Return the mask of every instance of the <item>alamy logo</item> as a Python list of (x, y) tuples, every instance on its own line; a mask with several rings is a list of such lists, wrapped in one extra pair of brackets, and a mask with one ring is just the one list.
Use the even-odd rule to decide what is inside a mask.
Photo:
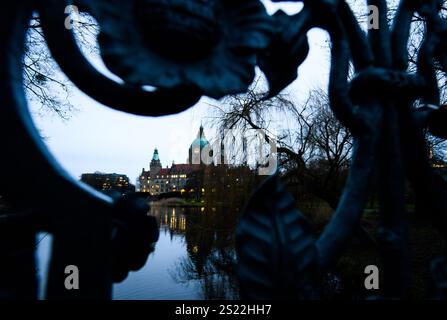
[[(203, 147), (198, 147), (192, 150), (191, 159), (191, 164), (204, 164), (209, 165), (213, 163), (220, 164), (229, 164), (229, 156), (225, 153), (229, 150), (236, 154), (248, 156), (249, 149), (256, 149), (254, 162), (256, 162), (259, 175), (271, 175), (275, 173), (277, 168), (277, 145), (274, 139), (268, 139), (265, 131), (261, 129), (254, 130), (256, 133), (249, 138), (240, 136), (239, 132), (235, 130), (226, 129), (222, 138), (214, 141), (212, 145), (210, 144)], [(236, 137), (239, 137), (242, 143), (236, 143)], [(215, 151), (219, 152), (216, 154), (213, 152)], [(219, 154), (223, 151), (224, 154)]]
[[(368, 5), (367, 8), (368, 12), (367, 23), (367, 28), (370, 29), (379, 29), (379, 9), (377, 6), (373, 5)], [(69, 5), (65, 7), (65, 11), (64, 12), (68, 15), (65, 21), (65, 27), (70, 30), (74, 28), (73, 27), (77, 20), (77, 18), (79, 14), (79, 10), (77, 6), (73, 5)]]
[(70, 265), (65, 268), (65, 274), (69, 274), (68, 275), (65, 279), (64, 285), (67, 290), (78, 290), (79, 288), (79, 270), (77, 266), (73, 265)]
[(78, 20), (79, 10), (77, 6), (71, 5), (69, 5), (65, 7), (65, 9), (64, 13), (67, 15), (68, 15), (65, 20), (65, 28), (70, 30), (73, 29), (74, 25)]
[(367, 9), (368, 11), (367, 28), (370, 29), (379, 29), (380, 26), (379, 21), (379, 9), (377, 6), (373, 5), (368, 5)]
[(379, 288), (379, 270), (377, 266), (373, 265), (368, 265), (365, 269), (364, 273), (369, 275), (365, 278), (364, 284), (366, 289), (369, 290), (373, 290), (371, 289), (378, 290)]

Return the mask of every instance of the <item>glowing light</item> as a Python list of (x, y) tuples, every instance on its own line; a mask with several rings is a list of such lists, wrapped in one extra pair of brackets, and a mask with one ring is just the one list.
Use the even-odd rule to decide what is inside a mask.
[(182, 231), (186, 230), (186, 219), (187, 218), (183, 217), (181, 218), (180, 219), (179, 227)]

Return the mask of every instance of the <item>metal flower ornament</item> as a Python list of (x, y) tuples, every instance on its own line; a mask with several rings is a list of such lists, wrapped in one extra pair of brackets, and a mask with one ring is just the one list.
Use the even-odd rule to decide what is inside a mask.
[[(54, 241), (46, 298), (71, 299), (86, 298), (107, 299), (111, 297), (111, 282), (123, 280), (130, 269), (138, 268), (148, 253), (149, 244), (157, 240), (156, 228), (146, 215), (148, 205), (135, 198), (114, 199), (83, 186), (63, 171), (42, 142), (28, 112), (22, 84), (22, 61), (26, 31), (33, 14), (37, 12), (51, 54), (67, 77), (84, 93), (108, 107), (137, 115), (160, 116), (179, 113), (194, 105), (203, 96), (217, 98), (246, 91), (253, 80), (257, 66), (267, 76), (270, 92), (266, 98), (276, 95), (298, 77), (297, 70), (310, 52), (306, 33), (314, 27), (328, 31), (331, 43), (331, 65), (328, 88), (332, 110), (342, 124), (352, 131), (355, 141), (349, 178), (335, 214), (321, 236), (315, 240), (305, 218), (294, 207), (294, 202), (276, 175), (268, 179), (253, 196), (241, 218), (237, 235), (238, 271), (242, 297), (311, 299), (318, 298), (322, 277), (334, 266), (359, 223), (367, 199), (373, 174), (378, 177), (383, 221), (378, 231), (386, 273), (385, 298), (407, 297), (409, 271), (404, 189), (406, 178), (414, 184), (419, 199), (443, 234), (447, 237), (447, 204), (444, 190), (439, 187), (426, 157), (423, 130), (428, 127), (436, 136), (446, 138), (446, 108), (440, 106), (435, 64), (445, 73), (447, 69), (445, 39), (447, 22), (440, 14), (440, 0), (401, 1), (391, 25), (387, 21), (387, 1), (371, 0), (367, 3), (378, 8), (380, 25), (378, 29), (364, 31), (347, 3), (341, 0), (322, 0), (302, 1), (305, 7), (297, 14), (289, 16), (280, 11), (272, 16), (268, 15), (262, 3), (256, 0), (78, 0), (73, 2), (57, 0), (17, 0), (7, 2), (0, 14), (0, 82), (0, 129), (3, 136), (1, 165), (4, 169), (0, 192), (16, 203), (33, 209), (31, 232), (43, 230), (53, 233)], [(118, 83), (98, 71), (83, 55), (70, 28), (65, 27), (67, 5), (74, 5), (93, 16), (99, 24), (100, 32), (98, 39), (101, 56), (109, 70), (123, 80)], [(423, 18), (427, 26), (423, 43), (417, 54), (417, 71), (409, 74), (407, 46), (412, 17), (415, 13)], [(64, 288), (64, 267), (74, 264), (84, 273), (80, 290), (69, 291)], [(37, 191), (23, 199), (22, 181), (28, 181), (29, 189)], [(128, 246), (137, 247), (141, 242), (141, 252), (129, 258)], [(416, 110), (413, 103), (417, 101), (435, 107)], [(437, 263), (433, 269), (443, 271), (444, 265)], [(355, 77), (348, 75), (352, 64)], [(143, 225), (152, 231), (146, 236)], [(34, 265), (29, 265), (29, 273), (34, 272)], [(47, 188), (40, 188), (43, 180)]]
[(102, 56), (109, 69), (127, 82), (137, 86), (148, 85), (160, 88), (170, 89), (182, 85), (189, 85), (197, 88), (206, 95), (215, 98), (220, 98), (228, 94), (244, 92), (254, 79), (257, 53), (268, 46), (272, 30), (270, 17), (266, 13), (262, 4), (257, 0), (239, 1), (197, 0), (193, 1), (173, 0), (137, 0), (135, 1), (85, 1), (85, 5), (102, 26), (99, 40)]

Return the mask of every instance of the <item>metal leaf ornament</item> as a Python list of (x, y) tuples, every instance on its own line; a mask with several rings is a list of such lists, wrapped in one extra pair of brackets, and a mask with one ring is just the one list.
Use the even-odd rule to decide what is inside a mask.
[(310, 11), (305, 9), (297, 15), (290, 16), (280, 10), (273, 16), (275, 23), (275, 34), (272, 41), (267, 49), (262, 52), (259, 56), (258, 62), (261, 69), (265, 74), (269, 83), (269, 93), (267, 99), (276, 95), (294, 81), (298, 77), (297, 69), (307, 57), (309, 50), (308, 40), (306, 33), (308, 29), (308, 21), (310, 17)]
[(117, 199), (114, 209), (113, 216), (112, 247), (112, 277), (114, 282), (122, 282), (128, 275), (129, 271), (136, 271), (142, 268), (145, 264), (150, 253), (154, 251), (155, 244), (158, 240), (159, 236), (159, 229), (155, 217), (148, 215), (149, 207), (146, 201), (133, 195), (127, 195)]
[(83, 6), (98, 20), (101, 30), (99, 41), (102, 57), (107, 67), (127, 83), (142, 86), (146, 85), (164, 89), (174, 88), (183, 85), (197, 87), (207, 96), (218, 98), (228, 94), (245, 92), (255, 76), (256, 56), (258, 52), (268, 46), (272, 32), (271, 18), (260, 1), (254, 0), (151, 0), (91, 1), (81, 0)]
[(274, 175), (268, 178), (252, 197), (241, 218), (237, 231), (238, 276), (240, 284), (242, 298), (259, 300), (270, 299), (314, 299), (316, 293), (315, 286), (318, 275), (317, 252), (308, 221), (295, 207), (295, 201), (286, 190), (280, 181), (278, 176)]

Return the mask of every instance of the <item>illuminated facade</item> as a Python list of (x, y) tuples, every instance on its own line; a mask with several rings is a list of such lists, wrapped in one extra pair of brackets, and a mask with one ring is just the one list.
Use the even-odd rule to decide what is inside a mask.
[[(210, 144), (205, 137), (202, 125), (196, 138), (192, 143), (188, 151), (188, 158), (186, 164), (173, 164), (169, 167), (163, 168), (159, 156), (158, 149), (155, 149), (147, 172), (143, 167), (139, 180), (140, 192), (148, 193), (152, 195), (159, 195), (164, 193), (175, 192), (186, 193), (197, 192), (196, 188), (203, 189), (195, 183), (191, 181), (196, 181), (201, 174), (205, 166), (200, 156), (205, 148), (211, 149)], [(212, 156), (212, 150), (208, 153)]]
[(126, 175), (113, 173), (104, 173), (96, 172), (94, 173), (90, 173), (82, 174), (81, 181), (89, 185), (99, 191), (117, 191), (123, 194), (135, 191), (135, 186), (130, 183), (129, 179)]

